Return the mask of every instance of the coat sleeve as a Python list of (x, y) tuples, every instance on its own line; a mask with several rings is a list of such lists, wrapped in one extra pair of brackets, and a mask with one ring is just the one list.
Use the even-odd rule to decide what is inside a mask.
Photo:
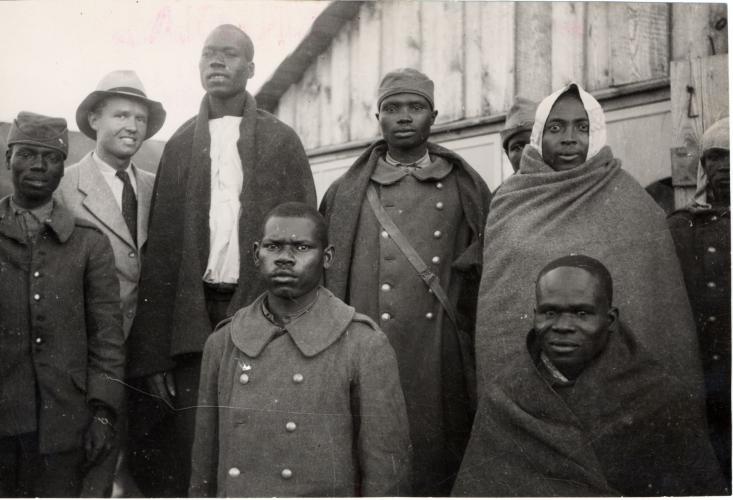
[(218, 431), (219, 413), (218, 409), (219, 401), (219, 389), (218, 385), (219, 371), (224, 345), (224, 333), (229, 331), (228, 326), (211, 335), (207, 340), (204, 348), (201, 367), (201, 374), (199, 386), (198, 405), (196, 412), (194, 440), (192, 450), (191, 477), (189, 487), (189, 497), (215, 497), (217, 493), (218, 460), (219, 452), (219, 436)]
[[(368, 329), (355, 359), (356, 365), (352, 388), (352, 397), (357, 425), (356, 434), (362, 496), (408, 496), (410, 491), (411, 447), (405, 402), (400, 383), (397, 363), (394, 351), (386, 337), (381, 331)], [(362, 325), (352, 323), (352, 328), (367, 328)]]
[(86, 229), (91, 234), (84, 279), (84, 295), (88, 350), (87, 373), (88, 401), (94, 400), (102, 402), (119, 414), (124, 392), (122, 381), (124, 377), (125, 354), (119, 291), (119, 282), (116, 274), (114, 258), (111, 246), (105, 235), (96, 229)]

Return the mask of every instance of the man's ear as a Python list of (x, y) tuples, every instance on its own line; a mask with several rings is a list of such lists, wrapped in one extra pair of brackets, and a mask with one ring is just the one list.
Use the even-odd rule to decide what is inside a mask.
[(618, 329), (619, 315), (619, 311), (617, 307), (611, 307), (608, 311), (607, 315), (608, 319), (608, 331), (615, 331)]
[(12, 154), (12, 150), (13, 146), (12, 146), (6, 150), (5, 155), (7, 169), (10, 170), (11, 168), (10, 163), (10, 159)]
[(331, 265), (335, 257), (335, 249), (333, 245), (328, 245), (324, 251), (323, 258), (323, 269), (328, 269)]
[(253, 260), (256, 267), (259, 267), (260, 262), (259, 253), (260, 242), (256, 240), (253, 244)]
[(379, 112), (376, 112), (378, 113), (374, 113), (376, 114), (374, 115), (378, 122), (379, 120)]
[(97, 124), (98, 117), (96, 112), (89, 112), (87, 116), (87, 118), (89, 125), (92, 129), (93, 130), (97, 131), (96, 122)]
[(255, 65), (254, 61), (250, 61), (248, 64), (248, 75), (249, 73), (248, 79), (250, 79), (254, 77), (255, 73)]
[(431, 126), (434, 125), (436, 119), (438, 114), (438, 110), (433, 110), (431, 114)]

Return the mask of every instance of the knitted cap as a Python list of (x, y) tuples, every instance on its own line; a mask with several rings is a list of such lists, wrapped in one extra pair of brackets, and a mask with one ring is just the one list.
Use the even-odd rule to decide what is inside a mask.
[(390, 96), (401, 93), (411, 93), (419, 95), (425, 98), (433, 109), (434, 107), (434, 83), (424, 74), (412, 68), (400, 68), (386, 74), (383, 78), (378, 91), (378, 103), (377, 108), (379, 109), (384, 99)]
[(68, 134), (67, 123), (64, 118), (60, 118), (50, 117), (26, 111), (21, 111), (13, 123), (9, 131), (7, 142), (8, 148), (14, 144), (27, 144), (51, 148), (63, 153), (65, 159), (68, 154)]
[(507, 114), (506, 120), (504, 128), (500, 131), (500, 135), (502, 142), (502, 146), (506, 151), (508, 141), (516, 134), (523, 131), (531, 131), (533, 126), (537, 107), (537, 103), (521, 96), (517, 96), (512, 106)]

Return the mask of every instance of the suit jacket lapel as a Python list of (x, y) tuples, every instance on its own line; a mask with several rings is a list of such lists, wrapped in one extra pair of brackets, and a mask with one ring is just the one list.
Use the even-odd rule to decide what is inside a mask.
[(122, 215), (120, 207), (118, 206), (110, 189), (90, 153), (79, 166), (79, 180), (78, 189), (84, 196), (82, 203), (93, 216), (101, 223), (107, 227), (131, 247), (135, 248), (131, 235)]

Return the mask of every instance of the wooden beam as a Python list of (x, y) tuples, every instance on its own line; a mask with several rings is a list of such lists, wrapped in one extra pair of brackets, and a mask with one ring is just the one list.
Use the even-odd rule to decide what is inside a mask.
[(552, 57), (551, 61), (552, 79), (552, 90), (557, 89), (572, 81), (576, 82), (585, 88), (584, 72), (585, 24), (585, 2), (552, 2)]
[(552, 6), (551, 2), (517, 2), (516, 7), (516, 82), (517, 94), (538, 101), (549, 94), (552, 89), (551, 73), (552, 47), (551, 38)]
[(481, 57), (482, 95), (481, 111), (484, 116), (507, 111), (511, 107), (515, 94), (515, 48), (516, 6), (515, 2), (481, 2)]

